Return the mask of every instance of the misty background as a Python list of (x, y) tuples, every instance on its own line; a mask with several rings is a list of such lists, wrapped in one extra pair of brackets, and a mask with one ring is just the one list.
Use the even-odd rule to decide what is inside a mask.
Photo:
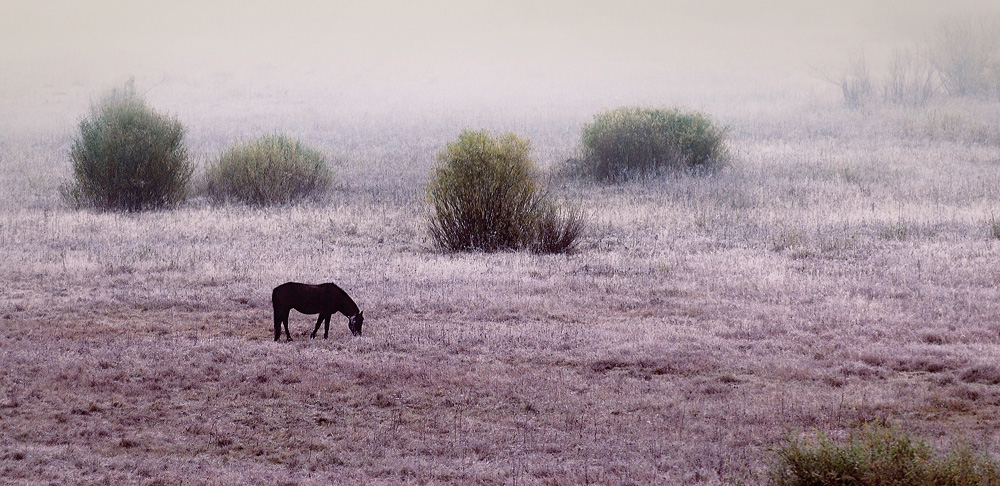
[(542, 164), (564, 158), (595, 111), (626, 104), (677, 105), (705, 111), (735, 126), (780, 111), (838, 102), (839, 88), (826, 79), (843, 70), (850, 53), (861, 51), (875, 64), (893, 49), (923, 42), (945, 17), (1000, 13), (1000, 3), (993, 1), (818, 1), (771, 0), (760, 2), (720, 0), (647, 1), (467, 1), (447, 0), (342, 2), (205, 1), (140, 2), (8, 1), (0, 25), (0, 130), (8, 138), (48, 129), (66, 146), (91, 102), (132, 77), (155, 109), (177, 115), (185, 125), (195, 159), (204, 159), (237, 138), (284, 130), (345, 158), (386, 158), (386, 151), (424, 159), (461, 129), (482, 127), (517, 131), (532, 138)]

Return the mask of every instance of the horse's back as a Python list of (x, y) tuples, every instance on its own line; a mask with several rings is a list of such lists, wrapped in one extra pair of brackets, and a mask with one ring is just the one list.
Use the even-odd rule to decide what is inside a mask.
[(274, 288), (272, 292), (272, 300), (278, 299), (289, 294), (296, 293), (298, 288), (308, 284), (304, 284), (296, 282), (287, 282)]
[(328, 313), (335, 311), (339, 295), (344, 294), (342, 290), (334, 284), (330, 283), (316, 285), (293, 282), (288, 282), (275, 288), (272, 293), (272, 303), (275, 309), (295, 309), (305, 314)]
[(310, 295), (314, 295), (318, 293), (318, 286), (295, 282), (287, 282), (274, 288), (272, 292), (272, 302), (275, 306), (290, 307), (296, 302), (304, 299), (308, 299)]

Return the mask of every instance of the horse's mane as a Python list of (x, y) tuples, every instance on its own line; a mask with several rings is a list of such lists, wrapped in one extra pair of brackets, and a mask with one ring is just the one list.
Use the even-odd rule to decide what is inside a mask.
[(334, 283), (324, 283), (323, 286), (332, 288), (338, 295), (344, 299), (345, 303), (349, 304), (350, 309), (346, 309), (352, 314), (344, 314), (347, 315), (356, 315), (360, 312), (360, 308), (346, 292)]

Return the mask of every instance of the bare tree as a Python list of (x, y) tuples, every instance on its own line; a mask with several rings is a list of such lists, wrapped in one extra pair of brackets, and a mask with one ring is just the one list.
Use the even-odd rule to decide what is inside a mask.
[(964, 17), (948, 19), (940, 24), (930, 52), (930, 59), (936, 69), (940, 72), (943, 89), (951, 96), (1000, 96), (1000, 16), (986, 18), (974, 17)]
[(924, 106), (935, 94), (939, 88), (940, 84), (938, 71), (934, 67), (918, 49), (903, 49), (895, 49), (889, 62), (888, 76), (883, 87), (883, 98), (886, 102), (916, 106)]
[(863, 51), (860, 51), (850, 56), (848, 70), (837, 84), (840, 86), (846, 103), (850, 108), (858, 108), (864, 106), (872, 100), (873, 86), (867, 62)]

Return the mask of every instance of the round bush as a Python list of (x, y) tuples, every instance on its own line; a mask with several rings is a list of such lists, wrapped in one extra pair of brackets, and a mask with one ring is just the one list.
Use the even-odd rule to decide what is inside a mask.
[(317, 193), (329, 187), (332, 181), (332, 173), (323, 154), (285, 135), (275, 134), (261, 137), (229, 148), (207, 170), (207, 189), (209, 196), (217, 201), (233, 200), (252, 205), (268, 205), (288, 203)]
[(540, 187), (533, 162), (528, 157), (529, 143), (513, 134), (494, 137), (485, 131), (466, 131), (438, 155), (438, 164), (433, 171), (433, 177), (428, 189), (428, 197), (433, 206), (433, 213), (429, 217), (430, 234), (440, 248), (455, 251), (476, 250), (490, 252), (528, 248), (541, 253), (565, 252), (572, 250), (583, 226), (580, 214), (574, 211), (561, 212)]
[(71, 150), (74, 181), (63, 188), (64, 198), (78, 205), (90, 205), (102, 210), (140, 211), (174, 206), (185, 198), (193, 167), (189, 164), (183, 141), (184, 130), (178, 119), (159, 114), (147, 106), (130, 82), (122, 89), (116, 89), (91, 108), (91, 114), (80, 122), (80, 136), (75, 140)]
[(576, 162), (575, 172), (603, 181), (621, 181), (633, 178), (670, 172), (708, 169), (723, 162), (726, 157), (725, 138), (726, 130), (715, 125), (706, 115), (696, 112), (683, 112), (677, 109), (656, 109), (632, 107), (625, 107), (598, 114), (592, 122), (584, 127), (582, 136), (583, 158)]

